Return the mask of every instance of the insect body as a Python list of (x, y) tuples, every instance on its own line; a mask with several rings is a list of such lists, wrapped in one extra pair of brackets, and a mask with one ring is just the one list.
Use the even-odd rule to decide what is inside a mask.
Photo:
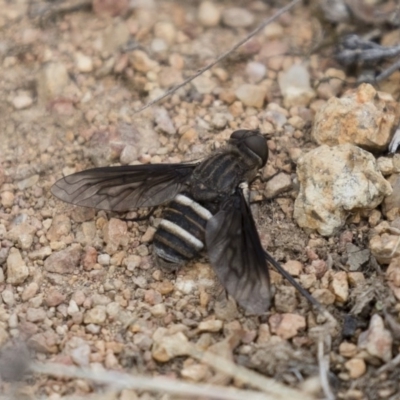
[(61, 179), (52, 187), (52, 193), (62, 200), (76, 205), (120, 212), (128, 211), (136, 208), (166, 205), (161, 222), (154, 236), (153, 251), (164, 266), (175, 267), (195, 257), (206, 247), (211, 264), (225, 289), (248, 311), (255, 314), (262, 314), (268, 310), (270, 303), (270, 283), (267, 262), (272, 258), (263, 250), (249, 206), (248, 195), (248, 183), (254, 179), (258, 170), (266, 164), (268, 157), (268, 149), (265, 137), (257, 131), (247, 130), (238, 130), (232, 133), (226, 147), (199, 163), (158, 164), (95, 168), (76, 173)]

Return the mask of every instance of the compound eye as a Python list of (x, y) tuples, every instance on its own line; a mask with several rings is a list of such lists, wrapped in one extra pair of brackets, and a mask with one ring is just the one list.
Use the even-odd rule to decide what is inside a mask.
[(244, 139), (244, 144), (253, 152), (261, 158), (263, 167), (266, 163), (268, 158), (268, 148), (266, 139), (260, 134), (255, 134), (253, 135), (248, 137)]
[(235, 131), (231, 134), (230, 139), (240, 140), (241, 139), (246, 136), (249, 132), (249, 130), (238, 130), (236, 131)]

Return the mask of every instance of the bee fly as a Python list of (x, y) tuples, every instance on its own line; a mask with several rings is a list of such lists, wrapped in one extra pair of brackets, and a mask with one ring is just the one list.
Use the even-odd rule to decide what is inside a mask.
[(51, 189), (53, 195), (66, 202), (81, 206), (120, 212), (125, 212), (136, 208), (166, 205), (162, 219), (155, 234), (153, 242), (153, 252), (163, 266), (176, 268), (196, 256), (206, 247), (210, 261), (220, 281), (227, 291), (244, 309), (253, 314), (263, 314), (269, 309), (271, 296), (270, 283), (267, 261), (271, 263), (314, 305), (318, 305), (317, 301), (296, 282), (262, 247), (249, 204), (249, 194), (248, 185), (256, 176), (258, 170), (267, 164), (268, 150), (266, 138), (256, 130), (237, 130), (231, 134), (227, 146), (200, 162), (169, 164), (158, 164), (106, 167), (90, 169), (67, 176), (56, 182)]

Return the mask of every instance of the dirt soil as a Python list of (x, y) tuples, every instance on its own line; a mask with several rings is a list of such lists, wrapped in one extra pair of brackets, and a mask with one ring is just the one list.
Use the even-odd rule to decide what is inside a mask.
[[(126, 221), (126, 215), (75, 207), (52, 197), (50, 187), (64, 175), (95, 166), (141, 163), (166, 163), (197, 159), (221, 147), (236, 128), (258, 128), (269, 135), (270, 160), (252, 187), (252, 208), (263, 245), (304, 287), (316, 296), (338, 320), (330, 344), (325, 342), (329, 363), (328, 382), (337, 399), (400, 399), (398, 368), (379, 369), (399, 354), (398, 305), (384, 278), (384, 268), (371, 258), (356, 272), (351, 272), (347, 244), (352, 243), (359, 250), (367, 249), (372, 227), (367, 213), (352, 214), (343, 230), (330, 239), (300, 229), (292, 218), (296, 187), (296, 161), (299, 155), (317, 146), (309, 137), (315, 111), (333, 95), (339, 96), (354, 85), (355, 77), (347, 76), (340, 82), (323, 79), (328, 68), (341, 69), (332, 57), (332, 46), (314, 52), (315, 45), (335, 27), (318, 19), (311, 6), (302, 4), (278, 19), (217, 66), (160, 103), (140, 113), (133, 112), (217, 57), (277, 10), (281, 2), (253, 1), (220, 1), (200, 19), (200, 1), (114, 1), (108, 9), (102, 1), (56, 1), (0, 0), (0, 266), (0, 343), (18, 340), (27, 342), (35, 360), (121, 371), (246, 388), (250, 387), (187, 356), (165, 358), (156, 352), (161, 336), (182, 332), (192, 343), (317, 398), (324, 397), (318, 378), (320, 369), (314, 328), (324, 322), (305, 300), (275, 271), (270, 271), (275, 294), (272, 309), (263, 317), (246, 316), (224, 293), (205, 256), (170, 274), (153, 265), (151, 240), (162, 211), (141, 222)], [(99, 387), (85, 380), (32, 375), (21, 389), (25, 398), (75, 396), (101, 391)], [(278, 82), (280, 72), (297, 63), (307, 66), (314, 95), (301, 105), (285, 105)], [(373, 314), (383, 317), (392, 346), (390, 358), (382, 359), (359, 346), (359, 335), (367, 330)], [(272, 190), (273, 199), (265, 199), (266, 180), (277, 172), (284, 172), (294, 184), (282, 193)], [(112, 397), (124, 399), (171, 399), (177, 396), (126, 390)], [(220, 11), (234, 7), (245, 8), (229, 16)], [(13, 390), (13, 384), (2, 382), (3, 394)], [(148, 210), (131, 211), (128, 218), (144, 215)], [(256, 101), (260, 88), (265, 91), (260, 101)]]

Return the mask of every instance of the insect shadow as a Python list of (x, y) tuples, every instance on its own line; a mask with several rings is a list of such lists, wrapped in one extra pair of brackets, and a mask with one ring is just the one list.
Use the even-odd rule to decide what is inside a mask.
[(255, 178), (259, 169), (266, 165), (268, 158), (267, 137), (256, 130), (235, 130), (225, 146), (200, 162), (104, 167), (85, 170), (65, 177), (56, 182), (51, 189), (53, 195), (64, 201), (75, 205), (119, 212), (124, 212), (143, 207), (165, 206), (161, 221), (153, 238), (153, 250), (157, 263), (167, 269), (175, 269), (197, 256), (206, 247), (210, 262), (224, 288), (248, 313), (259, 315), (268, 311), (271, 303), (271, 292), (268, 263), (272, 264), (309, 302), (318, 308), (322, 307), (262, 246), (250, 208), (249, 199), (249, 185)]

